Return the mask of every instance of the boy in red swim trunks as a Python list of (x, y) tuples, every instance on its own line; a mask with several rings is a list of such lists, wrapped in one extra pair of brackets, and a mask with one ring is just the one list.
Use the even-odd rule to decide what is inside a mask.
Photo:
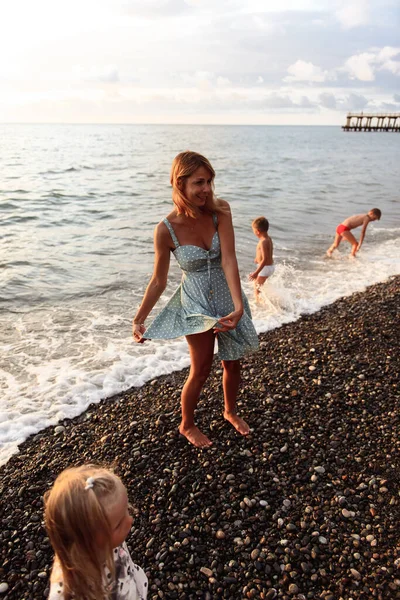
[[(372, 221), (380, 220), (381, 216), (381, 211), (377, 208), (373, 208), (366, 214), (362, 214), (354, 215), (346, 219), (337, 227), (335, 239), (333, 243), (327, 251), (327, 256), (330, 257), (335, 249), (337, 249), (343, 239), (347, 240), (352, 245), (351, 256), (355, 256), (357, 252), (360, 248), (363, 242), (368, 224)], [(350, 231), (362, 225), (362, 228), (359, 243)]]

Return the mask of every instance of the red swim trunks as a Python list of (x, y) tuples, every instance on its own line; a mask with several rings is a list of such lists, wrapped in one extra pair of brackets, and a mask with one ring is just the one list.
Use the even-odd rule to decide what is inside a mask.
[(350, 231), (349, 227), (346, 226), (342, 224), (338, 225), (338, 226), (336, 230), (336, 233), (340, 235), (341, 234), (346, 231)]

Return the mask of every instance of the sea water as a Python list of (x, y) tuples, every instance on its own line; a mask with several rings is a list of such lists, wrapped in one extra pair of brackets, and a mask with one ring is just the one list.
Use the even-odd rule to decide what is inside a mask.
[[(186, 340), (134, 344), (131, 338), (131, 322), (153, 269), (153, 227), (171, 211), (170, 165), (175, 154), (188, 148), (207, 155), (216, 170), (216, 194), (231, 203), (242, 286), (249, 297), (257, 331), (267, 331), (400, 272), (400, 200), (398, 177), (400, 136), (393, 133), (345, 133), (336, 127), (72, 125), (0, 125), (0, 392), (0, 462), (5, 462), (28, 436), (65, 417), (77, 416), (92, 403), (189, 364)], [(254, 270), (255, 238), (250, 227), (253, 218), (263, 215), (269, 219), (277, 271), (264, 285), (262, 305), (255, 305), (248, 273)], [(383, 214), (381, 221), (370, 224), (357, 260), (348, 260), (349, 246), (345, 241), (330, 261), (324, 256), (337, 226), (345, 217), (379, 207)], [(180, 273), (172, 256), (168, 288), (150, 317), (158, 312), (179, 283)]]

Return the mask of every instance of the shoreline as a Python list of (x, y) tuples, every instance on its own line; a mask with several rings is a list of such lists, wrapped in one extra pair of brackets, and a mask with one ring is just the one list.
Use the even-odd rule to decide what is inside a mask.
[(10, 586), (1, 599), (44, 598), (52, 555), (42, 523), (42, 495), (65, 466), (86, 462), (113, 464), (125, 483), (136, 513), (133, 531), (127, 541), (134, 559), (149, 575), (149, 598), (284, 598), (346, 599), (400, 598), (400, 579), (397, 541), (399, 509), (398, 482), (400, 476), (398, 389), (398, 309), (400, 294), (400, 276), (396, 276), (261, 335), (259, 352), (244, 358), (238, 408), (253, 430), (247, 438), (240, 437), (222, 418), (223, 409), (220, 364), (214, 360), (212, 372), (204, 388), (196, 415), (199, 425), (215, 443), (208, 451), (193, 448), (176, 432), (180, 421), (179, 395), (188, 369), (166, 375), (90, 406), (78, 417), (64, 420), (27, 439), (0, 470), (2, 514), (0, 581)]

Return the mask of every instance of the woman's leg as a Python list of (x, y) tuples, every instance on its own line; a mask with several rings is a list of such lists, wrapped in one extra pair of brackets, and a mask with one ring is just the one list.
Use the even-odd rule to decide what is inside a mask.
[(195, 447), (206, 447), (211, 445), (211, 441), (198, 429), (194, 422), (194, 412), (196, 408), (201, 390), (210, 372), (212, 364), (214, 351), (215, 335), (212, 329), (206, 332), (186, 336), (189, 347), (191, 363), (190, 372), (182, 390), (181, 398), (182, 420), (179, 430)]
[(223, 369), (223, 378), (224, 400), (224, 418), (230, 422), (235, 427), (237, 431), (243, 435), (247, 435), (249, 432), (249, 426), (242, 418), (237, 415), (236, 410), (236, 403), (240, 380), (240, 360), (232, 360), (230, 361), (222, 361)]

